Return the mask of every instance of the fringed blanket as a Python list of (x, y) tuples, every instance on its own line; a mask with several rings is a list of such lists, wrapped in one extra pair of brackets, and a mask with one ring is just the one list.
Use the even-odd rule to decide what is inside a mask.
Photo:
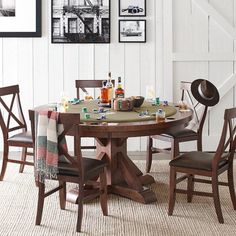
[[(63, 125), (58, 123), (58, 113), (54, 111), (41, 111), (36, 114), (35, 118), (36, 136), (36, 161), (35, 159), (36, 179), (44, 184), (45, 178), (56, 178), (58, 171), (59, 152), (58, 149), (58, 137), (63, 130)], [(66, 143), (64, 138), (63, 143), (63, 145), (66, 149)]]

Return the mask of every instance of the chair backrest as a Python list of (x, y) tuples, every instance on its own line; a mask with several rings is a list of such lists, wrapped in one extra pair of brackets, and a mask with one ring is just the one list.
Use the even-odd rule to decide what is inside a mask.
[[(83, 179), (83, 167), (80, 141), (80, 114), (78, 113), (59, 113), (58, 116), (58, 123), (62, 124), (64, 128), (62, 133), (58, 136), (58, 148), (60, 155), (63, 155), (65, 160), (67, 161), (63, 161), (63, 165), (66, 167), (71, 168), (77, 168)], [(31, 123), (32, 137), (33, 139), (34, 149), (35, 151), (37, 130), (35, 119), (36, 115), (34, 110), (29, 110), (29, 116)], [(73, 136), (74, 138), (74, 155), (71, 155), (69, 151), (65, 146), (63, 142), (60, 141), (64, 139), (65, 139), (67, 135)], [(48, 114), (49, 118), (50, 116), (50, 111)]]
[(196, 111), (197, 114), (199, 109), (200, 110), (202, 109), (198, 108), (195, 108), (199, 105), (199, 104), (204, 107), (201, 118), (199, 120), (198, 135), (201, 139), (202, 135), (203, 126), (206, 118), (208, 107), (210, 107), (214, 106), (218, 103), (220, 98), (218, 90), (211, 82), (205, 79), (195, 79), (191, 84), (191, 92), (194, 98), (198, 103), (193, 107), (196, 109)]
[[(2, 87), (0, 89), (0, 124), (3, 134), (4, 138), (8, 138), (8, 136), (9, 132), (10, 132), (22, 129), (25, 131), (27, 130), (27, 127), (23, 113), (21, 104), (20, 99), (19, 90), (19, 86), (17, 85), (12, 85), (14, 86)], [(17, 107), (17, 114), (12, 110), (16, 107), (15, 106)], [(13, 124), (10, 122), (14, 122)]]
[[(203, 128), (207, 113), (208, 109), (208, 106), (203, 104), (195, 98), (194, 97), (191, 91), (194, 81), (192, 82), (185, 81), (181, 81), (180, 87), (182, 92), (181, 95), (181, 100), (183, 101), (187, 99), (188, 102), (193, 110), (194, 114), (194, 120), (195, 124), (192, 126), (197, 125), (197, 132), (199, 137), (203, 136), (202, 135)], [(218, 90), (215, 88), (214, 88), (214, 89)]]
[[(181, 81), (180, 83), (181, 97), (181, 101), (185, 101), (190, 105), (191, 109), (193, 109), (194, 118), (190, 126), (195, 127), (196, 125), (198, 131), (201, 133), (205, 119), (205, 116), (203, 116), (204, 112), (208, 112), (204, 109), (202, 116), (200, 116), (199, 107), (199, 105), (202, 105), (197, 101), (195, 100), (191, 92), (191, 86), (192, 82), (186, 81)], [(199, 129), (200, 127), (200, 131)]]
[(230, 109), (226, 109), (224, 115), (224, 122), (221, 136), (215, 155), (212, 165), (217, 169), (219, 162), (223, 159), (227, 159), (232, 164), (234, 157), (236, 146), (236, 123), (234, 119), (236, 119), (236, 108), (232, 108)]
[[(88, 93), (89, 92), (85, 89), (88, 88), (102, 88), (102, 81), (104, 80), (75, 80), (75, 84), (77, 91), (77, 97), (79, 100), (80, 96), (80, 88), (84, 93)], [(112, 80), (113, 85), (115, 88), (115, 80)]]
[(181, 96), (181, 101), (187, 101), (188, 103), (191, 107), (191, 109), (193, 109), (194, 116), (194, 120), (195, 124), (193, 125), (197, 125), (197, 126), (199, 130), (200, 124), (200, 120), (199, 115), (200, 115), (197, 109), (199, 102), (196, 102), (191, 92), (191, 84), (193, 83), (186, 81), (182, 81), (180, 82)]

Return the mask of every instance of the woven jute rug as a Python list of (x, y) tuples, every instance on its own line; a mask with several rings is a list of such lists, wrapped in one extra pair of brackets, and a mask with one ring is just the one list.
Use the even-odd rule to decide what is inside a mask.
[[(54, 194), (46, 199), (41, 226), (35, 226), (35, 221), (37, 201), (37, 188), (35, 187), (32, 168), (28, 167), (22, 175), (18, 173), (18, 165), (9, 164), (4, 182), (0, 182), (0, 235), (22, 235), (26, 236), (39, 235), (90, 235), (94, 236), (103, 235), (110, 236), (112, 235), (131, 236), (181, 235), (236, 235), (236, 213), (233, 209), (227, 187), (220, 188), (220, 193), (222, 209), (225, 223), (221, 224), (218, 223), (212, 199), (204, 197), (194, 197), (192, 203), (187, 203), (185, 195), (177, 195), (176, 203), (173, 216), (167, 216), (168, 200), (168, 192), (169, 170), (168, 161), (164, 160), (158, 161), (155, 160), (150, 173), (155, 177), (156, 183), (151, 186), (157, 197), (158, 201), (155, 203), (146, 205), (134, 202), (124, 198), (113, 195), (109, 195), (109, 216), (103, 217), (99, 202), (95, 200), (89, 203), (84, 204), (84, 214), (82, 226), (82, 233), (76, 234), (77, 205), (67, 203), (66, 210), (60, 211), (58, 193)], [(198, 184), (196, 189), (210, 191), (210, 187), (203, 184)], [(145, 161), (136, 161), (137, 166), (144, 171), (145, 165)]]

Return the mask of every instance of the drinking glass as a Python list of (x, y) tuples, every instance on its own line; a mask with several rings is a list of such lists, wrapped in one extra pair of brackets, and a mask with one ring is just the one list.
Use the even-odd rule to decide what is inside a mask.
[(146, 88), (146, 99), (150, 101), (154, 101), (155, 97), (155, 91), (154, 86), (150, 85), (147, 85)]
[(61, 94), (60, 98), (61, 102), (60, 101), (61, 104), (60, 111), (63, 112), (67, 110), (69, 106), (69, 98), (67, 93), (63, 91)]

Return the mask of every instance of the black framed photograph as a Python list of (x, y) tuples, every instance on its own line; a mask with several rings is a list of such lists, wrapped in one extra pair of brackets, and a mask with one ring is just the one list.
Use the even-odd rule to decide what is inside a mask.
[(119, 20), (119, 42), (126, 43), (145, 43), (146, 41), (146, 20)]
[(41, 37), (41, 0), (26, 0), (22, 1), (18, 0), (0, 0), (0, 37)]
[(146, 0), (119, 0), (119, 16), (127, 16), (131, 17), (133, 16), (135, 17), (140, 16), (146, 16)]
[(69, 0), (71, 1), (52, 0), (51, 11), (52, 11), (51, 28), (51, 39), (52, 43), (110, 43), (110, 0)]

